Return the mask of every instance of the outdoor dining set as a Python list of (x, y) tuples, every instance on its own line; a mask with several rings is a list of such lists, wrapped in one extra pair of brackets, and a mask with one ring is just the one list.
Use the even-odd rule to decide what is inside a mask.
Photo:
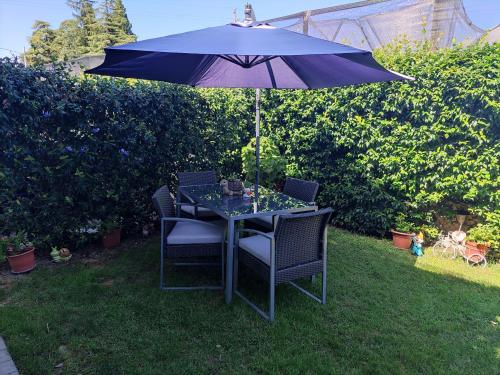
[[(218, 182), (215, 171), (198, 172), (182, 172), (178, 174), (177, 196), (173, 195), (166, 185), (158, 189), (152, 197), (154, 205), (160, 216), (161, 224), (160, 289), (165, 290), (188, 290), (207, 289), (224, 290), (226, 303), (230, 304), (235, 293), (266, 319), (274, 321), (276, 284), (288, 283), (320, 303), (326, 304), (327, 248), (327, 226), (331, 213), (331, 208), (318, 210), (315, 200), (319, 183), (287, 177), (282, 193), (260, 187), (252, 199), (244, 199), (241, 195), (227, 196)], [(167, 260), (174, 267), (197, 266), (214, 266), (220, 268), (220, 281), (213, 285), (167, 285)], [(267, 312), (260, 308), (238, 289), (238, 277), (240, 265), (244, 265), (253, 275), (269, 284), (269, 304)], [(314, 279), (318, 274), (322, 274), (322, 290), (320, 298), (296, 283), (298, 279)]]
[[(255, 155), (256, 159), (255, 196), (252, 200), (245, 200), (240, 197), (225, 196), (214, 172), (181, 172), (178, 177), (179, 184), (176, 199), (172, 198), (167, 187), (160, 188), (153, 198), (162, 220), (161, 289), (198, 289), (202, 287), (174, 287), (164, 284), (164, 264), (166, 259), (207, 257), (220, 256), (222, 284), (215, 287), (224, 289), (226, 303), (231, 303), (233, 291), (267, 319), (274, 320), (275, 284), (286, 282), (325, 304), (326, 286), (326, 226), (331, 213), (329, 209), (319, 210), (313, 202), (318, 188), (316, 183), (288, 178), (282, 194), (262, 188), (259, 194), (260, 137), (260, 115), (261, 89), (319, 89), (378, 82), (399, 81), (413, 78), (386, 69), (375, 60), (371, 52), (290, 31), (245, 18), (245, 21), (105, 48), (106, 55), (103, 64), (85, 72), (98, 75), (162, 81), (196, 87), (229, 88), (255, 88)], [(249, 301), (238, 288), (238, 270), (240, 263), (254, 270), (256, 274), (269, 282), (269, 311), (265, 312)], [(319, 273), (323, 275), (323, 291), (319, 299), (295, 283), (295, 279), (312, 277)], [(208, 220), (211, 216), (218, 216), (225, 225)], [(264, 230), (257, 231), (255, 225)]]

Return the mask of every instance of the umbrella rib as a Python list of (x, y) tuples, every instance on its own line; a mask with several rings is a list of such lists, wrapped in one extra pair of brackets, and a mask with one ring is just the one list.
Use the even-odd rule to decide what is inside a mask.
[(260, 64), (271, 60), (276, 58), (278, 56), (268, 56), (264, 57), (264, 55), (261, 59), (256, 61), (252, 66), (255, 66)]
[(251, 61), (249, 61), (249, 56), (245, 54), (245, 61), (241, 60), (241, 58), (237, 55), (216, 55), (219, 57), (225, 60), (235, 64), (244, 68), (251, 68), (257, 65), (264, 63), (273, 59), (277, 58), (277, 56), (260, 56), (258, 55), (253, 57)]
[(308, 89), (309, 89), (313, 88), (303, 79), (299, 73), (295, 71), (295, 70), (290, 64), (287, 60), (286, 62), (285, 56), (281, 56), (280, 58), (301, 81), (306, 85)]
[(234, 64), (239, 65), (240, 65), (239, 62), (232, 57), (228, 55), (216, 55), (219, 57)]
[(217, 60), (217, 56), (211, 55), (209, 58), (204, 61), (200, 68), (192, 78), (191, 77), (190, 83), (192, 86), (196, 86), (196, 85), (202, 76), (203, 77), (205, 74), (209, 69), (215, 62)]
[[(243, 66), (247, 66), (248, 64), (242, 60), (240, 58), (238, 55), (234, 55), (235, 59), (240, 63), (239, 65)], [(248, 58), (247, 55), (246, 58)]]
[(276, 81), (275, 77), (270, 61), (266, 61), (266, 65), (268, 72), (269, 73), (273, 89), (274, 88), (276, 88)]
[(258, 59), (259, 55), (254, 56), (253, 59), (248, 63), (251, 65)]

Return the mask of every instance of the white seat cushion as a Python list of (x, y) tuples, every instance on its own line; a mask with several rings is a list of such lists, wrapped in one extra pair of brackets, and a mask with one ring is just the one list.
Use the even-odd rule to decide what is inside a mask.
[(210, 223), (198, 222), (177, 222), (167, 237), (167, 244), (170, 245), (193, 244), (205, 244), (222, 243), (224, 240), (224, 226), (212, 225)]
[[(212, 211), (206, 207), (198, 206), (198, 217), (202, 217), (215, 216), (216, 214)], [(181, 207), (181, 211), (185, 212), (193, 216), (195, 215), (195, 206), (183, 205)]]
[[(261, 235), (256, 235), (250, 237), (239, 239), (239, 247), (245, 250), (260, 260), (270, 266), (270, 258), (271, 242), (268, 238)], [(269, 235), (274, 236), (274, 232), (270, 232)]]

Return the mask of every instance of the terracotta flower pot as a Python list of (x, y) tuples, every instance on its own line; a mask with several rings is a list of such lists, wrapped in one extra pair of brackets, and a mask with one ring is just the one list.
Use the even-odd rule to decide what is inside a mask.
[(32, 249), (20, 254), (15, 255), (11, 256), (7, 256), (8, 261), (11, 268), (11, 272), (17, 274), (27, 272), (32, 270), (35, 266), (35, 260), (34, 247)]
[(476, 254), (479, 254), (483, 256), (485, 255), (489, 248), (489, 245), (480, 243), (477, 243), (473, 241), (466, 241), (465, 246), (466, 244), (465, 257), (469, 257)]
[(102, 241), (104, 248), (109, 249), (113, 248), (119, 245), (120, 245), (121, 239), (121, 228), (119, 228), (115, 230), (104, 235), (103, 236)]
[(414, 234), (412, 233), (408, 233), (400, 232), (395, 230), (391, 230), (393, 241), (394, 246), (397, 248), (406, 250), (410, 248), (411, 246), (411, 239)]

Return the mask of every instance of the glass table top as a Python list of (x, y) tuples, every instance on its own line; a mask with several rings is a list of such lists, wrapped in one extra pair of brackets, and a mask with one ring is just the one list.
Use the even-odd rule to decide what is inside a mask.
[(258, 200), (254, 196), (250, 199), (245, 199), (241, 196), (232, 196), (224, 195), (222, 188), (218, 183), (213, 185), (200, 185), (184, 186), (179, 188), (180, 192), (190, 198), (194, 201), (210, 209), (218, 214), (227, 218), (232, 217), (243, 218), (265, 216), (276, 214), (282, 214), (288, 212), (295, 212), (312, 210), (316, 207), (306, 202), (294, 198), (281, 193), (270, 190), (260, 186)]

